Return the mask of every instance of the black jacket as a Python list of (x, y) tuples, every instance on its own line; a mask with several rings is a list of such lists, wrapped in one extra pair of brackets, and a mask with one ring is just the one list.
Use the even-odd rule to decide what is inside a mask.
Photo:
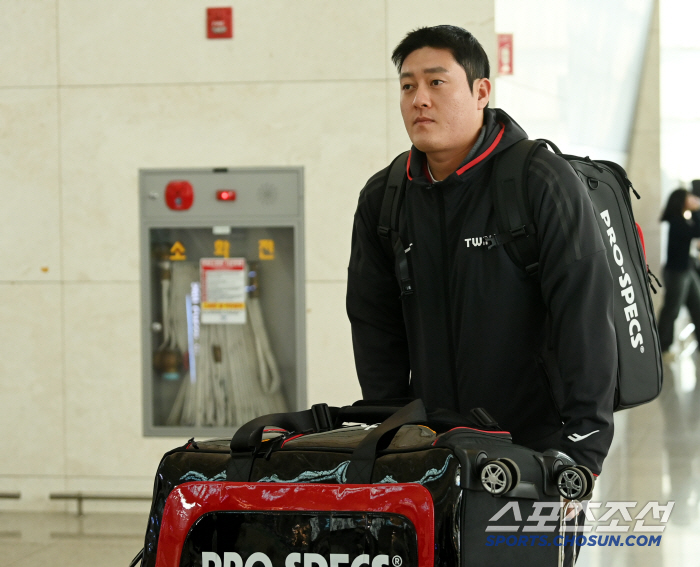
[(407, 188), (399, 219), (399, 232), (407, 248), (415, 293), (401, 298), (392, 260), (383, 249), (376, 227), (389, 168), (374, 175), (361, 192), (355, 217), (348, 277), (347, 309), (351, 324), (356, 367), (365, 399), (421, 397), (429, 408), (443, 407), (465, 413), (475, 407), (485, 407), (503, 427), (511, 432), (515, 442), (540, 450), (550, 447), (563, 451), (598, 474), (613, 438), (613, 402), (617, 365), (616, 345), (612, 315), (613, 287), (603, 242), (586, 189), (566, 161), (541, 148), (533, 157), (527, 181), (540, 250), (539, 274), (533, 278), (513, 263), (502, 246), (488, 250), (484, 237), (498, 232), (489, 185), (495, 155), (527, 135), (503, 110), (485, 110), (485, 137), (474, 157), (443, 181), (430, 183), (424, 154), (413, 147), (409, 158)]
[(665, 268), (674, 271), (685, 271), (691, 266), (689, 250), (692, 239), (700, 237), (700, 212), (694, 210), (690, 219), (680, 216), (673, 218), (669, 221), (669, 227), (667, 249), (667, 260)]

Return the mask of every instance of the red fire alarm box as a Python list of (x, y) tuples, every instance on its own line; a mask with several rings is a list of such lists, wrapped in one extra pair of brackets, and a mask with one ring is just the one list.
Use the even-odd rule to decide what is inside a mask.
[(233, 24), (232, 7), (219, 7), (217, 8), (207, 8), (207, 37), (210, 39), (229, 38), (233, 38)]
[(165, 200), (168, 207), (172, 210), (181, 211), (188, 210), (192, 206), (194, 199), (194, 191), (190, 182), (183, 180), (176, 180), (168, 183), (165, 190)]
[(498, 75), (513, 75), (513, 34), (498, 34)]

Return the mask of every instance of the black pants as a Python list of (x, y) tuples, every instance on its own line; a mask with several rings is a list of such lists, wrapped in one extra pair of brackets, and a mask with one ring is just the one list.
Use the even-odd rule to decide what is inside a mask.
[(664, 270), (665, 298), (659, 319), (658, 326), (661, 350), (665, 352), (669, 350), (674, 340), (674, 323), (683, 304), (688, 308), (692, 321), (696, 328), (696, 333), (700, 333), (700, 278), (694, 268), (690, 268), (684, 271)]

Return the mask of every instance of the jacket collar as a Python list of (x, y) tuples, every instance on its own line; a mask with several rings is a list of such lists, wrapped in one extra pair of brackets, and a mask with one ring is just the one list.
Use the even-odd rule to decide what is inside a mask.
[[(457, 170), (446, 179), (459, 178), (479, 164), (483, 162), (521, 139), (527, 138), (527, 135), (521, 127), (503, 111), (499, 109), (486, 109), (484, 113), (484, 124), (483, 129), (485, 133), (483, 141), (475, 153), (471, 152)], [(407, 174), (409, 180), (420, 180), (427, 183), (432, 183), (427, 170), (427, 160), (425, 154), (413, 146), (410, 151), (407, 163)]]

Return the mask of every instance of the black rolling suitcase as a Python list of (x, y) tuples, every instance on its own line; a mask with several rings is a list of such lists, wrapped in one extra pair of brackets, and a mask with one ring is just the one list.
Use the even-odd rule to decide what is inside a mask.
[(334, 408), (321, 404), (303, 412), (263, 416), (241, 427), (232, 439), (190, 443), (166, 454), (159, 465), (141, 565), (145, 567), (203, 566), (208, 567), (436, 567), (561, 565), (572, 553), (577, 534), (568, 534), (561, 519), (561, 496), (585, 500), (593, 489), (594, 476), (558, 451), (539, 453), (513, 444), (509, 433), (502, 431), (484, 410), (472, 410), (472, 419), (442, 410), (427, 414), (420, 399), (400, 408), (365, 405)]

